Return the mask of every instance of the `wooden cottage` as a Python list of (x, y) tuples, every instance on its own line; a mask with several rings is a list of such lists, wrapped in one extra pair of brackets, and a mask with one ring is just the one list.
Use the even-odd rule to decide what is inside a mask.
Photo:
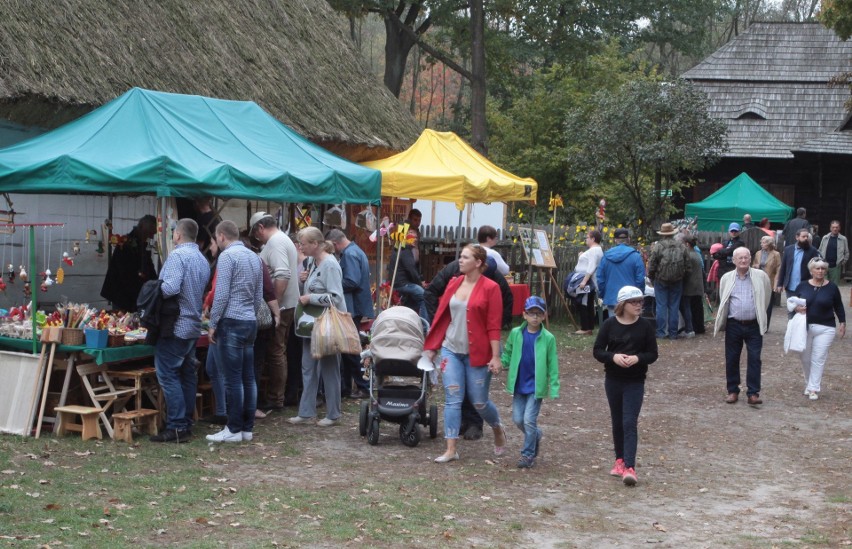
[(367, 68), (342, 31), (339, 18), (324, 1), (304, 0), (173, 1), (93, 2), (85, 0), (32, 0), (0, 3), (0, 147), (71, 121), (134, 87), (239, 100), (251, 100), (309, 139), (353, 161), (384, 158), (411, 145), (421, 133), (413, 118)]
[(819, 235), (827, 233), (830, 220), (840, 219), (843, 234), (852, 234), (852, 181), (849, 168), (852, 161), (852, 121), (845, 105), (851, 96), (847, 87), (831, 87), (830, 78), (852, 69), (852, 43), (843, 42), (830, 30), (817, 23), (756, 23), (683, 75), (709, 95), (710, 115), (727, 121), (729, 148), (719, 163), (701, 175), (706, 181), (693, 189), (693, 195), (685, 197), (687, 202), (702, 200), (742, 172), (746, 172), (775, 196), (793, 207), (806, 207), (811, 223), (819, 225)]

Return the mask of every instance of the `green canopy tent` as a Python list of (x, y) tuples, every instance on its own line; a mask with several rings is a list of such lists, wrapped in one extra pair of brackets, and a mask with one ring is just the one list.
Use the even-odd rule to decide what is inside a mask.
[(765, 217), (771, 222), (784, 223), (792, 217), (794, 209), (779, 200), (763, 188), (744, 172), (701, 202), (687, 204), (685, 210), (686, 217), (698, 217), (697, 229), (703, 231), (726, 232), (730, 222), (740, 222), (745, 214), (750, 214), (755, 222)]
[(55, 130), (0, 151), (0, 193), (152, 194), (162, 198), (209, 196), (281, 202), (349, 203), (379, 203), (381, 190), (381, 175), (379, 171), (363, 167), (339, 157), (302, 137), (252, 102), (225, 100), (133, 88), (121, 96), (86, 115)]

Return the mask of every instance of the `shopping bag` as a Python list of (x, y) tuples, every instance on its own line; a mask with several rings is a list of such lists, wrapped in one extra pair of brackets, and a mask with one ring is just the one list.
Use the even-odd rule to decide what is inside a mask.
[(297, 302), (294, 314), (294, 327), (296, 335), (303, 338), (308, 338), (312, 337), (313, 330), (316, 320), (326, 309), (326, 307), (309, 304), (304, 306), (301, 302)]
[(359, 354), (361, 350), (360, 338), (350, 313), (341, 312), (332, 306), (327, 308), (315, 321), (311, 338), (311, 356), (316, 359), (337, 354)]

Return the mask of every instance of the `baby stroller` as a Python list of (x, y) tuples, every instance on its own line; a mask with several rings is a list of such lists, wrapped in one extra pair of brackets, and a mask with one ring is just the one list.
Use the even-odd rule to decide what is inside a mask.
[(415, 312), (405, 306), (394, 306), (380, 313), (373, 323), (370, 353), (372, 360), (370, 371), (369, 399), (361, 403), (359, 429), (361, 436), (366, 436), (370, 445), (378, 445), (380, 420), (399, 424), (400, 439), (406, 446), (414, 447), (419, 444), (421, 437), (419, 425), (429, 426), (430, 438), (437, 437), (438, 414), (436, 405), (429, 406), (427, 390), (429, 372), (418, 369), (417, 363), (423, 353), (424, 333), (422, 320)]

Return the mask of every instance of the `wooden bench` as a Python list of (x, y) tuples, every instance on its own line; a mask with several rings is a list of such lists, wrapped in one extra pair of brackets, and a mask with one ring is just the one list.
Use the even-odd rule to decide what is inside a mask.
[[(102, 434), (98, 422), (98, 417), (102, 410), (100, 407), (90, 407), (84, 406), (70, 405), (56, 407), (55, 412), (57, 413), (58, 421), (56, 432), (56, 436), (63, 436), (69, 431), (76, 432), (80, 432), (83, 440), (88, 440), (93, 438), (102, 439)], [(73, 421), (78, 414), (81, 418), (83, 424), (79, 424)]]
[(158, 429), (157, 425), (159, 412), (153, 409), (139, 409), (130, 411), (113, 413), (112, 417), (114, 425), (114, 440), (122, 440), (129, 443), (133, 443), (132, 429), (135, 424), (140, 431), (145, 427), (145, 432), (150, 435), (154, 435), (158, 434)]

